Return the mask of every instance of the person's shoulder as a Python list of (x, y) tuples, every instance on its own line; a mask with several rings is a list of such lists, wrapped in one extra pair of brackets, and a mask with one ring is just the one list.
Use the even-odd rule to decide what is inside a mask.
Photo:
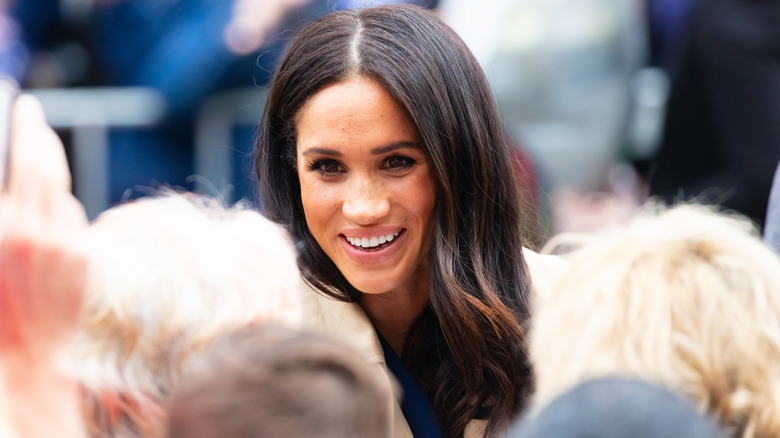
[(381, 346), (373, 326), (359, 303), (340, 301), (319, 290), (305, 281), (301, 279), (300, 290), (303, 320), (303, 328), (324, 334), (340, 340), (363, 352), (370, 362), (384, 362)]
[(337, 299), (320, 290), (302, 278), (299, 284), (299, 294), (301, 298), (302, 311), (304, 315), (304, 325), (317, 325), (319, 326), (344, 319), (367, 319), (365, 314), (357, 303), (351, 303)]
[(530, 249), (524, 248), (523, 255), (531, 279), (534, 298), (534, 300), (543, 299), (548, 296), (555, 283), (562, 277), (569, 267), (569, 262), (558, 256), (540, 254)]
[[(385, 363), (383, 351), (374, 327), (359, 304), (340, 301), (322, 292), (302, 279), (300, 283), (303, 320), (305, 329), (329, 336), (354, 348), (363, 354), (369, 363), (378, 365), (385, 376), (389, 377)], [(393, 394), (393, 438), (412, 438), (412, 434), (397, 401), (401, 396), (398, 385), (391, 383)]]

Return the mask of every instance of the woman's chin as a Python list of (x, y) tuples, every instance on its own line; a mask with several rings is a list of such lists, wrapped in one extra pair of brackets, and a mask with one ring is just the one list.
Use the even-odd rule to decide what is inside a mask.
[(397, 289), (397, 282), (387, 281), (379, 279), (374, 275), (360, 278), (354, 278), (347, 277), (347, 279), (352, 286), (363, 294), (372, 295), (380, 295), (388, 292), (394, 289), (394, 285)]
[(391, 288), (380, 287), (376, 284), (360, 283), (351, 283), (354, 287), (362, 293), (368, 295), (380, 295), (388, 292)]

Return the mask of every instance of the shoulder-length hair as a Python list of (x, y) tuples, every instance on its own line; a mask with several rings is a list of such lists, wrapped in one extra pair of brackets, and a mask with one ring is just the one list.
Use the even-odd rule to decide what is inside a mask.
[(303, 105), (323, 87), (357, 75), (378, 81), (405, 111), (414, 125), (438, 188), (429, 261), (431, 267), (430, 306), (418, 319), (407, 337), (402, 356), (427, 392), (446, 435), (460, 436), (471, 418), (488, 418), (487, 435), (497, 434), (520, 408), (531, 382), (524, 343), (524, 323), (528, 320), (529, 281), (522, 252), (520, 197), (514, 180), (509, 143), (484, 73), (461, 39), (433, 14), (415, 6), (395, 5), (331, 13), (304, 29), (293, 42), (273, 78), (256, 145), (256, 165), (262, 201), (268, 217), (287, 226), (299, 248), (299, 266), (306, 280), (325, 293), (342, 300), (356, 301), (360, 296), (318, 245), (306, 226), (296, 166), (296, 120)]
[(780, 258), (759, 239), (753, 225), (746, 218), (718, 213), (705, 206), (683, 205), (668, 210), (653, 205), (624, 227), (607, 232), (570, 254), (571, 266), (546, 301), (540, 301), (530, 337), (532, 358), (537, 371), (537, 391), (535, 402), (541, 405), (568, 388), (590, 378), (611, 375), (623, 375), (658, 382), (685, 396), (702, 411), (714, 416), (733, 438), (766, 438), (780, 436), (780, 265)]

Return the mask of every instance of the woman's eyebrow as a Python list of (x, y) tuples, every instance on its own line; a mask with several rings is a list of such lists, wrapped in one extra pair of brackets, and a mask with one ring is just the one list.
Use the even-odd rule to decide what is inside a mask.
[(370, 151), (371, 155), (379, 155), (394, 151), (398, 149), (407, 148), (419, 149), (418, 143), (407, 141), (399, 141), (401, 142), (396, 142), (383, 146), (375, 148)]
[[(409, 148), (416, 149), (420, 149), (417, 143), (409, 141), (399, 141), (375, 148), (370, 151), (370, 155), (380, 155), (391, 152), (398, 149)], [(302, 152), (302, 156), (313, 155), (320, 155), (340, 157), (344, 155), (341, 151), (334, 149), (319, 147), (312, 147)]]
[(305, 156), (314, 154), (318, 155), (335, 156), (339, 157), (343, 155), (343, 153), (337, 150), (333, 149), (323, 148), (318, 147), (314, 147), (308, 149), (302, 153), (302, 156)]

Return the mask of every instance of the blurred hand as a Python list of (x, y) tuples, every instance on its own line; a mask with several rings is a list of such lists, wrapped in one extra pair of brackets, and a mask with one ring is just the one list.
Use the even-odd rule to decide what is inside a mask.
[(88, 226), (83, 207), (70, 193), (70, 176), (62, 144), (58, 136), (46, 123), (43, 111), (38, 101), (30, 96), (21, 96), (15, 105), (12, 129), (10, 176), (8, 187), (0, 193), (0, 307), (0, 360), (5, 366), (16, 363), (41, 364), (55, 360), (58, 355), (65, 350), (75, 332), (82, 301), (86, 272), (86, 256), (83, 249), (83, 234)]
[(259, 49), (266, 41), (267, 33), (276, 27), (288, 11), (294, 8), (302, 7), (312, 0), (234, 0), (232, 18), (225, 28), (223, 34), (225, 45), (234, 53), (241, 55), (249, 54)]
[(63, 368), (67, 349), (75, 333), (81, 307), (86, 275), (87, 261), (83, 245), (83, 235), (87, 228), (87, 220), (83, 207), (70, 193), (70, 176), (62, 144), (56, 134), (46, 123), (42, 107), (32, 96), (20, 96), (14, 108), (11, 145), (10, 177), (7, 188), (0, 191), (0, 326), (0, 398), (10, 401), (4, 407), (0, 406), (0, 431), (5, 437), (15, 433), (24, 438), (62, 437), (79, 438), (86, 436), (80, 412), (78, 387)]

